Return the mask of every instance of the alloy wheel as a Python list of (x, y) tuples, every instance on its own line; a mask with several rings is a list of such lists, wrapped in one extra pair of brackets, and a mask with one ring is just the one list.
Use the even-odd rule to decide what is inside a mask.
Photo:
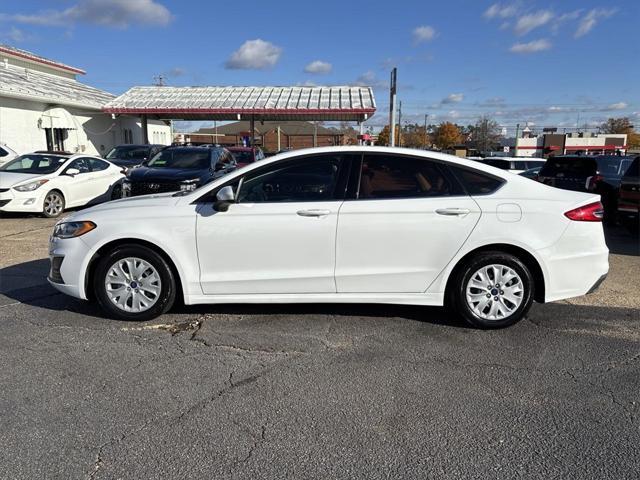
[(162, 288), (160, 276), (155, 267), (147, 261), (136, 257), (128, 257), (117, 260), (107, 271), (104, 282), (105, 290), (108, 297), (117, 308), (125, 312), (138, 313), (146, 311), (155, 305), (159, 299)]
[(51, 192), (45, 197), (44, 204), (44, 210), (47, 215), (53, 217), (58, 216), (62, 212), (64, 203), (61, 195), (55, 192)]
[(525, 296), (523, 281), (514, 269), (500, 264), (491, 264), (482, 267), (471, 276), (466, 286), (466, 300), (471, 311), (481, 319), (495, 321), (505, 319), (518, 310)]

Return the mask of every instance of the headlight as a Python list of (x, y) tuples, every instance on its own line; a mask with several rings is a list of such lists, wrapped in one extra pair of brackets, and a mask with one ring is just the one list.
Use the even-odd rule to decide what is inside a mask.
[(46, 179), (41, 179), (43, 180), (39, 180), (25, 184), (13, 187), (16, 191), (24, 192), (33, 191), (37, 189), (42, 185), (48, 182), (50, 180)]
[(180, 183), (180, 190), (184, 192), (188, 192), (193, 191), (197, 188), (197, 184), (200, 180), (196, 178), (197, 179), (192, 179), (184, 181)]
[(53, 237), (56, 237), (62, 239), (78, 237), (96, 228), (96, 224), (90, 221), (81, 221), (79, 222), (65, 222), (57, 224), (54, 228)]

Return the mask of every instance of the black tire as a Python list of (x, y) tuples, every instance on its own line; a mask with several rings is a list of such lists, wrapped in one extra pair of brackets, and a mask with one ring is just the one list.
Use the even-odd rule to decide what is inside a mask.
[(110, 201), (111, 200), (117, 200), (122, 198), (122, 185), (120, 184), (115, 184), (112, 188)]
[[(64, 196), (59, 190), (50, 190), (45, 196), (43, 204), (43, 209), (42, 213), (45, 217), (50, 218), (56, 218), (64, 212), (66, 203)], [(54, 209), (52, 206), (54, 203), (60, 206)]]
[[(520, 259), (513, 255), (497, 251), (481, 252), (472, 258), (456, 271), (448, 293), (448, 305), (468, 323), (476, 328), (487, 329), (492, 329), (508, 327), (520, 321), (526, 314), (530, 308), (534, 297), (534, 282), (530, 271)], [(514, 270), (521, 279), (523, 292), (520, 305), (511, 313), (503, 318), (490, 320), (483, 318), (476, 314), (468, 303), (466, 294), (467, 286), (473, 275), (484, 267), (492, 264), (505, 266)]]
[[(118, 319), (132, 321), (145, 321), (153, 319), (165, 313), (173, 306), (176, 295), (176, 281), (172, 270), (163, 257), (151, 249), (140, 245), (123, 245), (115, 248), (100, 258), (94, 272), (92, 282), (94, 294), (100, 305), (110, 316)], [(148, 262), (157, 272), (161, 280), (160, 291), (154, 304), (147, 310), (140, 312), (132, 312), (126, 311), (117, 306), (108, 296), (105, 284), (105, 279), (110, 268), (118, 261), (130, 257), (134, 257)]]

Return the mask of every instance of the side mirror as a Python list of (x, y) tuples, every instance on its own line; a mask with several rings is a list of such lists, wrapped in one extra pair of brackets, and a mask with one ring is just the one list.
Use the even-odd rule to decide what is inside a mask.
[(220, 212), (224, 212), (228, 211), (230, 205), (235, 203), (235, 192), (231, 186), (225, 186), (218, 191), (216, 195), (216, 200), (213, 206), (214, 210)]
[(79, 170), (75, 168), (70, 168), (66, 170), (65, 175), (67, 175), (73, 177), (76, 175), (80, 174), (80, 170)]

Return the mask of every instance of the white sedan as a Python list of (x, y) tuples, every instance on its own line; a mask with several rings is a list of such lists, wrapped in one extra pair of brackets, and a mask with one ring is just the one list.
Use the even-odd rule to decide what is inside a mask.
[(70, 156), (44, 153), (32, 153), (20, 156), (0, 168), (0, 212), (26, 212), (41, 213), (48, 217), (57, 217), (67, 208), (76, 207), (121, 197), (119, 190), (124, 177), (123, 169), (101, 158), (79, 154)]
[(78, 212), (56, 224), (51, 240), (49, 280), (56, 289), (80, 299), (96, 299), (109, 314), (120, 319), (147, 320), (166, 312), (179, 294), (186, 304), (250, 303), (355, 302), (448, 306), (473, 325), (486, 329), (511, 325), (523, 317), (533, 301), (546, 302), (583, 295), (596, 288), (608, 272), (608, 252), (602, 228), (602, 207), (597, 195), (560, 190), (483, 164), (435, 152), (379, 147), (330, 147), (290, 152), (251, 164), (196, 190), (123, 199)]

